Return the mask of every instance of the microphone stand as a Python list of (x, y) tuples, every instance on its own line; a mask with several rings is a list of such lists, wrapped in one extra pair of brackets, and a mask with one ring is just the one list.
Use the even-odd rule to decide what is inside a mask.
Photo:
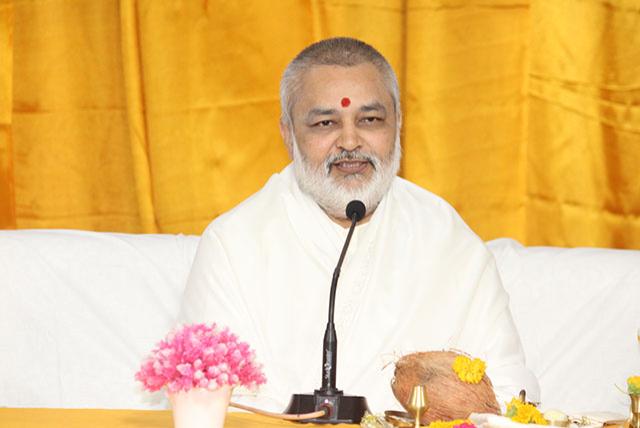
[[(293, 394), (284, 413), (289, 414), (302, 414), (322, 410), (326, 411), (324, 416), (299, 421), (320, 424), (337, 424), (341, 423), (358, 424), (368, 408), (366, 397), (346, 395), (336, 387), (337, 351), (337, 337), (334, 324), (334, 317), (335, 295), (341, 267), (357, 222), (364, 217), (365, 207), (360, 201), (352, 201), (347, 206), (347, 215), (351, 220), (351, 225), (337, 265), (333, 273), (330, 294), (328, 320), (324, 336), (323, 347), (322, 385), (320, 389), (316, 389), (313, 394)], [(358, 202), (357, 208), (353, 204)]]

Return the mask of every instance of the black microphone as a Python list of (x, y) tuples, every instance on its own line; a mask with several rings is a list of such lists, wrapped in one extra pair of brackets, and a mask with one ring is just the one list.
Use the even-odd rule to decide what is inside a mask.
[(322, 387), (311, 394), (294, 394), (284, 414), (302, 414), (322, 410), (326, 411), (324, 416), (303, 421), (319, 424), (358, 423), (368, 408), (366, 397), (345, 395), (335, 387), (337, 366), (337, 337), (334, 324), (335, 295), (341, 267), (357, 222), (364, 218), (366, 211), (365, 204), (358, 200), (353, 200), (347, 204), (346, 211), (347, 218), (351, 219), (351, 225), (336, 267), (333, 273), (330, 292), (328, 319), (324, 337), (323, 346)]
[(365, 215), (366, 211), (366, 207), (365, 207), (364, 203), (358, 200), (353, 200), (347, 204), (346, 211), (347, 218), (352, 220), (355, 215), (355, 223), (363, 219)]
[(323, 359), (323, 371), (321, 391), (331, 392), (336, 391), (335, 384), (337, 361), (337, 339), (335, 331), (334, 320), (335, 294), (342, 264), (344, 260), (356, 223), (364, 217), (366, 210), (365, 206), (360, 200), (353, 200), (347, 204), (346, 211), (347, 218), (351, 219), (351, 225), (338, 262), (333, 274), (330, 292), (328, 320), (324, 338)]

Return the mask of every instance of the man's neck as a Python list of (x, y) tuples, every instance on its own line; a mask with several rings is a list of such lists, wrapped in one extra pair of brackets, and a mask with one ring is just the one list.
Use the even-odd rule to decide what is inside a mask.
[[(327, 214), (330, 219), (335, 223), (346, 229), (350, 227), (351, 225), (351, 220), (346, 218), (337, 218)], [(362, 225), (363, 224), (368, 223), (373, 213), (372, 211), (371, 213), (367, 213), (363, 219), (358, 222), (358, 224)]]

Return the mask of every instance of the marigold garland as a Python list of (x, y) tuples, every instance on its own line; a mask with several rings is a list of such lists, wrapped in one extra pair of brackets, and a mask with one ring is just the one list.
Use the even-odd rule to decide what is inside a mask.
[(455, 419), (457, 420), (445, 421), (434, 421), (429, 424), (427, 428), (477, 428), (470, 420), (466, 419)]
[(632, 376), (627, 379), (628, 389), (628, 393), (633, 395), (640, 394), (640, 376)]
[(537, 408), (531, 404), (526, 404), (514, 397), (509, 404), (508, 402), (505, 416), (518, 423), (529, 424), (548, 425), (549, 423), (543, 416)]
[(455, 358), (452, 367), (453, 369), (461, 381), (472, 384), (476, 384), (480, 382), (484, 375), (486, 368), (485, 362), (478, 358), (471, 360), (468, 356), (460, 355)]

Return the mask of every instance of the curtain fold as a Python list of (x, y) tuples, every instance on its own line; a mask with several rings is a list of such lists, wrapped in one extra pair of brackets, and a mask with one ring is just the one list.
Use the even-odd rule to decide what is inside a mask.
[(77, 1), (50, 0), (46, 1), (13, 1), (14, 18), (13, 47), (13, 100), (11, 126), (15, 221), (17, 228), (71, 228), (122, 231), (142, 231), (142, 223), (135, 191), (135, 180), (127, 114), (127, 102), (124, 90), (119, 3), (107, 0)]
[(404, 118), (402, 175), (448, 200), (484, 240), (508, 235), (527, 244), (640, 248), (640, 4), (635, 0), (301, 0), (227, 2), (212, 0), (0, 0), (0, 228), (58, 227), (131, 232), (201, 233), (210, 220), (258, 190), (271, 175), (289, 162), (278, 132), (280, 74), (290, 59), (306, 45), (322, 38), (341, 35), (361, 38), (377, 47), (396, 69), (402, 88)]
[(120, 9), (121, 43), (123, 67), (124, 95), (125, 94), (128, 131), (128, 139), (131, 149), (134, 183), (134, 193), (136, 197), (140, 221), (140, 232), (151, 233), (159, 231), (154, 208), (152, 180), (150, 170), (149, 148), (147, 130), (143, 76), (142, 75), (141, 51), (137, 5), (136, 0), (120, 0)]
[(527, 242), (524, 226), (526, 217), (523, 154), (526, 142), (527, 96), (525, 87), (527, 67), (527, 39), (529, 35), (529, 1), (452, 1), (410, 0), (407, 5), (407, 25), (406, 102), (404, 174), (408, 178), (442, 196), (456, 207), (470, 225), (484, 238), (508, 236)]
[(2, 61), (0, 65), (0, 228), (16, 228), (13, 183), (13, 161), (12, 156), (13, 150), (11, 140), (12, 101), (13, 53), (13, 3), (4, 1), (0, 5), (0, 57)]
[(532, 28), (528, 102), (530, 119), (526, 157), (526, 200), (527, 208), (526, 235), (532, 244), (559, 243), (640, 249), (640, 3), (632, 0), (580, 2), (564, 1), (534, 1), (531, 10)]

